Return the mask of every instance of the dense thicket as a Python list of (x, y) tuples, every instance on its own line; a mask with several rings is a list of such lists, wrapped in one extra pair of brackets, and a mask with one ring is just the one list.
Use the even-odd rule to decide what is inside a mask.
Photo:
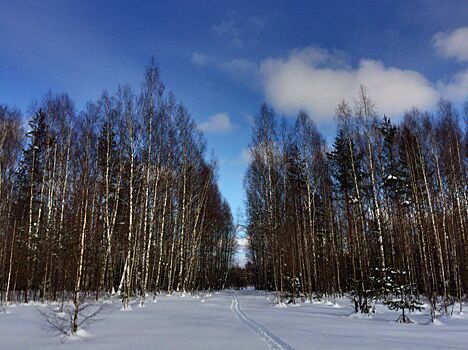
[(96, 102), (88, 103), (84, 111), (77, 113), (73, 103), (67, 95), (47, 95), (35, 109), (25, 135), (19, 111), (0, 106), (0, 287), (3, 300), (16, 298), (22, 301), (56, 299), (67, 293), (77, 300), (81, 292), (93, 292), (97, 299), (102, 292), (121, 291), (126, 306), (131, 295), (140, 295), (143, 303), (148, 292), (169, 291), (188, 291), (223, 287), (235, 252), (235, 231), (229, 206), (221, 196), (216, 181), (216, 163), (204, 160), (205, 144), (203, 138), (183, 105), (177, 104), (172, 96), (164, 92), (157, 67), (152, 63), (147, 67), (144, 81), (138, 94), (128, 86), (120, 87), (114, 96), (104, 92)]
[(468, 164), (467, 109), (463, 121), (451, 103), (441, 99), (435, 114), (424, 113), (415, 109), (408, 112), (397, 126), (379, 115), (362, 87), (353, 109), (343, 101), (336, 109), (337, 132), (332, 147), (328, 147), (311, 119), (304, 113), (299, 114), (294, 126), (279, 125), (273, 111), (266, 105), (262, 106), (256, 120), (250, 150), (252, 159), (245, 180), (247, 195), (247, 231), (250, 249), (250, 259), (255, 269), (255, 283), (258, 288), (276, 290), (282, 295), (301, 295), (308, 298), (321, 294), (351, 292), (358, 296), (362, 311), (367, 293), (375, 287), (371, 285), (377, 278), (382, 278), (391, 269), (405, 271), (405, 283), (414, 283), (419, 291), (434, 300), (441, 296), (446, 307), (454, 299), (462, 300), (468, 288), (468, 207), (467, 168)]

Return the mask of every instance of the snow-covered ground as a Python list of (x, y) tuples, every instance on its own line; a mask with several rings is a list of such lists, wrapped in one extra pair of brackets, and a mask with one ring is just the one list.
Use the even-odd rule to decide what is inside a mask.
[(326, 301), (278, 307), (272, 303), (273, 296), (266, 297), (265, 293), (250, 291), (233, 292), (225, 291), (210, 295), (186, 296), (159, 296), (156, 303), (149, 300), (143, 309), (135, 302), (130, 312), (120, 312), (121, 303), (116, 299), (102, 315), (103, 319), (89, 327), (86, 333), (74, 339), (67, 339), (62, 343), (60, 337), (54, 334), (39, 313), (44, 306), (34, 305), (11, 307), (8, 314), (0, 313), (0, 349), (10, 350), (47, 349), (193, 349), (207, 350), (212, 349), (288, 349), (464, 349), (468, 349), (468, 316), (455, 314), (450, 317), (442, 317), (438, 325), (430, 324), (427, 311), (409, 315), (416, 323), (408, 325), (394, 323), (398, 313), (387, 311), (385, 307), (378, 307), (377, 312), (370, 318), (361, 319), (353, 315), (349, 300)]

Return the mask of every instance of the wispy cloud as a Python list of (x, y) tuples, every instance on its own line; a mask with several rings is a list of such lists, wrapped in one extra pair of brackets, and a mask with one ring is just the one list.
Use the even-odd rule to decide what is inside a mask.
[(208, 134), (225, 134), (230, 132), (234, 129), (234, 125), (231, 120), (228, 114), (224, 112), (225, 113), (219, 113), (209, 116), (207, 121), (201, 122), (198, 127), (202, 131)]
[(200, 67), (204, 66), (212, 62), (212, 58), (204, 53), (196, 52), (192, 54), (192, 58), (191, 60), (193, 65)]
[(250, 164), (252, 158), (250, 148), (246, 148), (242, 149), (239, 155), (235, 158), (229, 161), (232, 165), (239, 166), (239, 165), (244, 166)]
[(259, 80), (259, 67), (258, 63), (242, 58), (235, 58), (228, 61), (220, 63), (217, 67), (220, 70), (228, 74), (229, 77), (234, 80), (240, 82), (253, 88), (257, 88)]
[(212, 29), (217, 35), (222, 36), (226, 35), (230, 36), (235, 37), (240, 35), (242, 31), (240, 28), (239, 24), (236, 20), (232, 19), (228, 19), (221, 22), (212, 26)]
[(218, 23), (213, 25), (210, 29), (218, 36), (223, 38), (230, 47), (239, 49), (244, 47), (249, 41), (261, 34), (272, 21), (274, 16), (252, 16), (245, 18), (239, 18), (238, 16), (231, 14), (230, 16)]
[(433, 42), (434, 46), (440, 54), (446, 57), (453, 58), (461, 62), (468, 62), (468, 26), (457, 29), (451, 32), (439, 32), (435, 34), (433, 38)]
[(212, 26), (212, 31), (220, 37), (228, 39), (228, 44), (233, 47), (239, 48), (243, 47), (244, 42), (241, 38), (241, 34), (243, 33), (243, 29), (240, 23), (233, 19), (229, 19), (221, 22)]
[(257, 16), (253, 16), (248, 19), (248, 20), (250, 27), (253, 29), (260, 31), (266, 28), (268, 24), (268, 23), (272, 21), (272, 16), (265, 16), (261, 17)]
[(256, 74), (258, 68), (257, 64), (249, 60), (241, 58), (235, 58), (231, 60), (220, 64), (220, 68), (230, 73), (237, 74), (250, 74), (248, 75)]
[(242, 150), (240, 160), (245, 164), (249, 164), (251, 162), (252, 158), (251, 152), (249, 148), (246, 148)]
[(198, 52), (192, 54), (191, 62), (194, 66), (200, 68), (214, 69), (226, 73), (231, 79), (245, 83), (254, 86), (258, 85), (259, 64), (244, 58), (234, 58), (224, 61), (214, 56), (210, 56), (206, 54)]

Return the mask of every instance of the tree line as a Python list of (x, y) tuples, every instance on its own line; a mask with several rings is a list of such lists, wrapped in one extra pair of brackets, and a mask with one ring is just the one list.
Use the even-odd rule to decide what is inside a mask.
[(27, 127), (23, 125), (20, 110), (0, 105), (0, 288), (2, 301), (56, 300), (67, 295), (77, 302), (84, 292), (98, 299), (103, 293), (120, 292), (127, 308), (131, 296), (140, 296), (142, 304), (149, 292), (193, 291), (203, 289), (218, 289), (224, 287), (235, 252), (235, 231), (230, 208), (221, 195), (217, 184), (215, 160), (206, 160), (204, 139), (185, 107), (176, 101), (172, 94), (166, 92), (157, 66), (152, 61), (147, 67), (141, 87), (137, 92), (127, 85), (119, 87), (115, 94), (103, 93), (96, 101), (88, 103), (83, 111), (78, 112), (67, 94), (47, 94), (41, 102), (34, 105), (32, 116)]
[(454, 300), (463, 301), (468, 289), (468, 136), (468, 103), (462, 117), (450, 101), (441, 99), (434, 114), (414, 109), (408, 111), (397, 125), (379, 113), (363, 86), (352, 106), (344, 101), (336, 107), (336, 135), (330, 148), (309, 116), (303, 112), (299, 113), (294, 125), (278, 119), (271, 108), (263, 103), (256, 118), (250, 149), (251, 160), (245, 179), (247, 198), (246, 228), (249, 245), (250, 268), (254, 273), (254, 282), (257, 288), (277, 291), (280, 296), (290, 295), (311, 298), (326, 294), (353, 293), (357, 310), (368, 311), (368, 302), (377, 280), (384, 281), (391, 271), (402, 271), (403, 282), (415, 286), (415, 291), (429, 298), (433, 307), (447, 308)]

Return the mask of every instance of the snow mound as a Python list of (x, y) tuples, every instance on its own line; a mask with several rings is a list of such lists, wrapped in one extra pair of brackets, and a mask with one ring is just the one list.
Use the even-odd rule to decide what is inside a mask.
[(273, 307), (278, 308), (287, 308), (287, 304), (283, 302), (280, 302), (274, 305), (276, 306)]
[(444, 326), (445, 324), (440, 321), (441, 320), (435, 319), (434, 319), (432, 323), (432, 325), (437, 326)]
[(90, 334), (83, 329), (78, 329), (76, 333), (66, 336), (61, 340), (64, 342), (75, 341), (79, 341), (90, 337)]
[(355, 319), (363, 320), (367, 319), (371, 319), (373, 318), (372, 315), (363, 313), (353, 313), (348, 316), (348, 318)]

